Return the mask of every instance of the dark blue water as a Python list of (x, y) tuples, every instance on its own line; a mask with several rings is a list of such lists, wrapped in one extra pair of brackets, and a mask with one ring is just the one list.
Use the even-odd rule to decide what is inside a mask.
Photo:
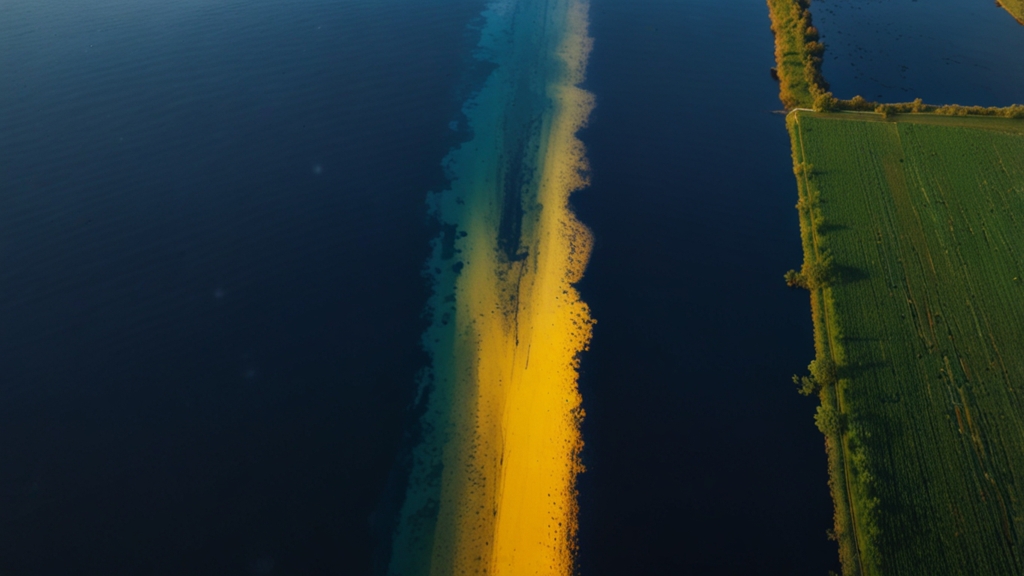
[(780, 276), (801, 261), (792, 167), (783, 116), (770, 112), (779, 108), (777, 85), (770, 78), (774, 44), (762, 0), (688, 2), (592, 0), (592, 31), (595, 41), (587, 87), (599, 97), (584, 138), (592, 166), (592, 187), (574, 198), (581, 219), (594, 229), (595, 249), (581, 289), (597, 320), (592, 346), (583, 363), (585, 463), (588, 470), (581, 478), (581, 573), (586, 574), (823, 574), (838, 567), (836, 546), (825, 538), (832, 519), (823, 440), (813, 427), (813, 402), (796, 394), (789, 376), (804, 369), (814, 354), (807, 294), (787, 290)]
[(321, 1), (87, 2), (5, 1), (0, 30), (0, 332), (0, 573), (12, 575), (121, 574), (367, 574), (371, 570), (374, 522), (405, 426), (416, 374), (425, 361), (419, 346), (427, 288), (420, 274), (433, 233), (425, 216), (424, 193), (445, 183), (440, 161), (456, 138), (448, 125), (462, 105), (457, 86), (474, 39), (466, 27), (484, 5), (477, 1)]
[[(90, 2), (15, 0), (4, 5), (0, 26), (0, 350), (0, 573), (16, 576), (81, 574), (170, 575), (370, 574), (400, 491), (403, 433), (416, 416), (407, 412), (424, 359), (419, 343), (428, 288), (420, 273), (435, 231), (426, 216), (425, 194), (444, 186), (441, 158), (456, 141), (460, 107), (481, 71), (468, 69), (481, 0)], [(583, 369), (587, 473), (580, 478), (582, 574), (819, 574), (836, 567), (822, 438), (812, 425), (813, 402), (797, 396), (788, 378), (812, 358), (807, 295), (785, 289), (780, 275), (801, 262), (788, 143), (771, 77), (772, 45), (764, 1), (593, 0), (592, 33), (596, 41), (587, 86), (599, 99), (586, 140), (594, 185), (575, 199), (581, 217), (595, 231), (596, 249), (582, 289), (598, 323)]]
[(859, 94), (870, 100), (893, 102), (906, 102), (921, 97), (926, 103), (995, 106), (1003, 106), (1024, 101), (1024, 29), (1010, 14), (990, 0), (816, 0), (811, 7), (814, 23), (826, 45), (823, 73), (837, 97), (846, 98)]

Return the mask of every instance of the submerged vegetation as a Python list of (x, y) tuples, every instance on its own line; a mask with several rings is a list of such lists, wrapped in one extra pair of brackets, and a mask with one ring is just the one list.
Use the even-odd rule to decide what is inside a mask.
[(844, 101), (828, 93), (818, 67), (796, 67), (796, 61), (822, 55), (820, 42), (805, 35), (810, 21), (805, 1), (769, 0), (782, 102), (794, 110), (787, 118), (793, 152), (804, 263), (784, 276), (788, 285), (809, 290), (816, 352), (805, 376), (793, 376), (800, 393), (821, 398), (814, 421), (825, 437), (836, 527), (828, 534), (837, 541), (845, 575), (894, 574), (1024, 574), (1024, 509), (1018, 487), (1024, 482), (1024, 406), (1016, 386), (1024, 373), (1024, 346), (1019, 327), (1024, 325), (1024, 253), (1020, 222), (1024, 215), (1024, 121), (1024, 106), (992, 107), (870, 102), (859, 96)]
[(484, 13), (477, 58), (493, 66), (484, 83), (463, 108), (474, 138), (450, 152), (444, 166), (452, 177), (449, 189), (430, 195), (430, 208), (445, 232), (434, 243), (429, 267), (435, 290), (427, 308), (431, 321), (423, 340), (432, 362), (421, 383), (419, 443), (411, 452), (406, 494), (394, 534), (387, 573), (394, 576), (572, 574), (577, 520), (575, 482), (579, 471), (581, 400), (576, 381), (579, 355), (587, 346), (593, 321), (575, 288), (589, 257), (591, 236), (567, 205), (570, 194), (586, 185), (584, 147), (575, 135), (592, 109), (592, 95), (579, 88), (590, 49), (586, 0), (526, 0), (509, 5), (493, 2)]

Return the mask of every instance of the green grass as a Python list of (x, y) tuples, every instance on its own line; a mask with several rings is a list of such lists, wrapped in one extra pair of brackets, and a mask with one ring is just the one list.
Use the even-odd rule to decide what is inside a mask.
[(1024, 0), (998, 0), (998, 3), (1014, 17), (1020, 23), (1024, 24)]
[[(845, 574), (952, 575), (1024, 575), (1024, 208), (1024, 122), (994, 118), (952, 118), (929, 115), (901, 115), (890, 121), (873, 114), (795, 112), (788, 117), (801, 200), (799, 205), (806, 265), (828, 269), (827, 280), (811, 287), (819, 379), (825, 384), (817, 421), (826, 436), (841, 555)], [(822, 368), (830, 359), (836, 367), (831, 376)]]

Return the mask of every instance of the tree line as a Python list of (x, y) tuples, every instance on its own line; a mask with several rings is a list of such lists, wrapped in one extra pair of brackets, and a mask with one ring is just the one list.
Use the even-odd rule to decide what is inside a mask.
[(922, 99), (918, 98), (910, 102), (898, 103), (881, 103), (867, 100), (859, 95), (847, 100), (837, 98), (830, 92), (824, 92), (815, 97), (813, 109), (818, 112), (849, 111), (859, 111), (879, 113), (885, 117), (890, 117), (896, 114), (918, 113), (929, 113), (950, 116), (985, 116), (1018, 119), (1024, 119), (1024, 105), (1016, 104), (1004, 107), (963, 106), (955, 104), (945, 105), (934, 105), (924, 104)]

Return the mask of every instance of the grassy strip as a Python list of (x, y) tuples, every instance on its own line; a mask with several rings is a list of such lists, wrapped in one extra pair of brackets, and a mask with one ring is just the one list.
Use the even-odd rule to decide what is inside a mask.
[[(831, 121), (841, 121), (861, 123), (895, 123), (967, 128), (1009, 134), (1024, 134), (1024, 122), (1012, 122), (1000, 117), (984, 116), (949, 116), (934, 114), (906, 114), (888, 118), (876, 113), (868, 112), (838, 111), (826, 114), (820, 114), (816, 117), (826, 117)], [(804, 117), (809, 117), (810, 113), (805, 110)]]
[(996, 3), (1008, 12), (1020, 23), (1024, 26), (1024, 0), (996, 0)]
[(812, 26), (808, 0), (767, 0), (772, 29), (775, 39), (776, 74), (780, 83), (780, 98), (788, 110), (797, 107), (811, 107), (818, 96), (826, 92), (828, 88), (820, 72), (824, 45), (818, 41), (818, 31)]
[(877, 572), (867, 570), (863, 558), (865, 549), (870, 545), (864, 534), (871, 532), (857, 512), (865, 506), (857, 506), (849, 463), (856, 457), (846, 437), (846, 420), (841, 389), (846, 383), (839, 379), (837, 368), (844, 363), (845, 355), (841, 342), (841, 331), (831, 287), (834, 270), (832, 258), (819, 232), (824, 224), (820, 203), (820, 191), (813, 181), (814, 169), (806, 160), (799, 123), (799, 110), (787, 115), (787, 127), (790, 135), (795, 175), (798, 183), (799, 200), (797, 204), (804, 258), (800, 273), (787, 273), (787, 282), (809, 289), (814, 331), (815, 358), (809, 366), (810, 376), (803, 379), (805, 393), (819, 392), (820, 404), (815, 415), (815, 425), (824, 434), (828, 460), (829, 484), (835, 507), (832, 537), (838, 542), (843, 574), (860, 575)]
[[(853, 491), (849, 464), (854, 457), (844, 432), (844, 415), (840, 381), (835, 370), (844, 355), (837, 337), (840, 332), (829, 285), (831, 258), (820, 242), (817, 232), (822, 223), (819, 207), (820, 194), (812, 182), (813, 168), (804, 161), (797, 114), (790, 114), (787, 120), (800, 199), (798, 205), (804, 261), (800, 272), (787, 274), (787, 282), (807, 288), (810, 293), (816, 357), (809, 367), (811, 375), (804, 378), (805, 389), (817, 390), (821, 401), (815, 416), (816, 427), (824, 434), (830, 479), (829, 484), (835, 507), (832, 537), (837, 541), (844, 574), (868, 575), (863, 557), (870, 546), (863, 535), (874, 531), (857, 522), (859, 508)], [(808, 0), (767, 0), (775, 42), (776, 73), (780, 83), (780, 99), (787, 108), (808, 107), (835, 102), (820, 71), (824, 49), (812, 24)]]

